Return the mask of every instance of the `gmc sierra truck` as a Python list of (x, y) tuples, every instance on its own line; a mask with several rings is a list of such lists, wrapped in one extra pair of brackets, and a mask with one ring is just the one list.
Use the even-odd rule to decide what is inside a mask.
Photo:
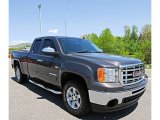
[(76, 116), (81, 116), (86, 114), (92, 111), (103, 112), (109, 112), (118, 110), (126, 108), (135, 104), (143, 94), (145, 90), (148, 79), (145, 73), (144, 65), (141, 60), (136, 59), (132, 58), (113, 55), (103, 53), (103, 51), (90, 41), (83, 39), (71, 37), (55, 36), (48, 36), (44, 37), (40, 37), (35, 39), (30, 50), (28, 51), (13, 51), (11, 55), (12, 63), (12, 67), (15, 71), (15, 75), (18, 83), (24, 83), (27, 81), (31, 82), (31, 83), (57, 94), (62, 94), (65, 107), (68, 112)]

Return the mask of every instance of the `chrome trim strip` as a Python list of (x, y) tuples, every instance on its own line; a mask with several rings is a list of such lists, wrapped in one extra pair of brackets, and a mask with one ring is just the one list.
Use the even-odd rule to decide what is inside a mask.
[(120, 65), (119, 68), (128, 67), (136, 66), (139, 65), (143, 65), (143, 63), (140, 63), (136, 64), (132, 64), (124, 65)]
[[(107, 105), (107, 104), (110, 100), (117, 99), (118, 99), (118, 104), (121, 104), (123, 99), (124, 98), (133, 96), (142, 92), (145, 91), (146, 88), (147, 87), (143, 86), (135, 89), (133, 89), (129, 91), (125, 91), (113, 92), (115, 93), (111, 92), (101, 92), (92, 90), (88, 90), (90, 102), (93, 103), (95, 103), (101, 105)], [(134, 94), (132, 94), (132, 92), (138, 90), (142, 89), (143, 87), (144, 89)]]
[(50, 73), (49, 74), (49, 75), (58, 76), (56, 74)]
[(39, 59), (37, 59), (37, 62), (43, 62), (43, 60)]
[(51, 92), (55, 94), (62, 94), (62, 92), (61, 91), (57, 91), (46, 87), (42, 85), (31, 80), (29, 80), (29, 82), (38, 86), (42, 88)]
[(124, 86), (128, 85), (132, 85), (140, 82), (143, 81), (143, 78), (139, 80), (138, 81), (126, 84)]

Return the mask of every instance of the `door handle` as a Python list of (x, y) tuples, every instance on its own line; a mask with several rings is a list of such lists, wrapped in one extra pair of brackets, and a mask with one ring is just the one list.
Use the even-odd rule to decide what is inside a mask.
[(43, 62), (43, 60), (39, 59), (37, 59), (37, 62)]

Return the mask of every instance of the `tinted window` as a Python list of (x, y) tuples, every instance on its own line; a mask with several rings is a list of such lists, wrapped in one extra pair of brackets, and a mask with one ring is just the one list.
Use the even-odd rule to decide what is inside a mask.
[(42, 40), (36, 40), (34, 43), (32, 52), (34, 53), (32, 54), (38, 54), (39, 50)]
[[(43, 43), (43, 45), (42, 49), (47, 47), (54, 48), (56, 52), (55, 46), (53, 40), (47, 39), (45, 39)], [(42, 50), (41, 49), (41, 54), (43, 54)]]
[(50, 47), (55, 49), (55, 46), (53, 41), (48, 39), (45, 39), (43, 45), (42, 49), (43, 48)]

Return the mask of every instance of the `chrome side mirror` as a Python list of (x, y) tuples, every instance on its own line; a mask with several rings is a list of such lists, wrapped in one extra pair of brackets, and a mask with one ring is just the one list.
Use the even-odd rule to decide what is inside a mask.
[(45, 52), (50, 53), (56, 52), (55, 51), (55, 49), (50, 47), (45, 47), (47, 48), (43, 48), (42, 51), (42, 52), (47, 53)]
[(44, 54), (49, 55), (53, 55), (57, 54), (57, 53), (54, 48), (48, 47), (44, 48), (43, 47), (42, 51)]

